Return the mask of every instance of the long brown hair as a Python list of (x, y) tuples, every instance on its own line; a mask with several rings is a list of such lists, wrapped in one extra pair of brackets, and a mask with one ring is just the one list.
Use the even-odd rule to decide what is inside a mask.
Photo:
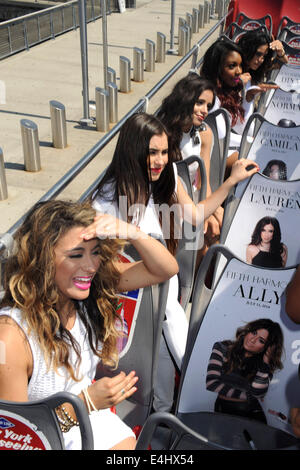
[[(104, 177), (99, 184), (96, 193), (91, 197), (94, 199), (98, 196), (105, 200), (119, 204), (120, 198), (124, 196), (127, 198), (127, 221), (131, 222), (132, 217), (129, 216), (131, 207), (138, 205), (145, 208), (147, 205), (152, 194), (155, 205), (159, 207), (167, 204), (170, 207), (177, 204), (177, 197), (175, 189), (176, 185), (172, 161), (170, 157), (158, 181), (152, 182), (149, 178), (149, 161), (148, 163), (150, 139), (154, 136), (159, 136), (165, 134), (168, 138), (168, 131), (158, 118), (152, 115), (145, 113), (136, 113), (128, 119), (121, 129), (112, 160), (108, 167)], [(176, 222), (172, 211), (170, 217), (169, 233), (164, 237), (168, 248), (171, 253), (175, 254), (178, 244), (178, 240), (175, 236), (176, 230)], [(114, 189), (112, 194), (107, 192), (107, 186), (112, 184)], [(158, 217), (163, 230), (162, 216), (160, 211)]]
[(240, 84), (234, 88), (227, 86), (222, 79), (222, 73), (226, 58), (231, 52), (236, 52), (242, 57), (242, 66), (244, 70), (243, 52), (239, 46), (231, 41), (223, 37), (221, 37), (210, 46), (205, 53), (201, 70), (201, 75), (214, 84), (216, 88), (216, 93), (220, 101), (222, 107), (226, 109), (230, 113), (232, 120), (232, 128), (236, 125), (238, 118), (243, 122), (245, 113), (242, 102), (241, 92), (243, 88), (242, 84)]
[(283, 334), (280, 325), (272, 320), (262, 318), (264, 319), (258, 319), (248, 323), (244, 326), (237, 329), (236, 334), (236, 339), (234, 342), (228, 341), (228, 354), (225, 366), (226, 372), (231, 372), (235, 369), (243, 369), (245, 362), (245, 351), (243, 345), (245, 336), (249, 333), (262, 329), (266, 329), (269, 334), (262, 352), (254, 355), (252, 359), (252, 365), (249, 371), (248, 379), (253, 379), (255, 375), (259, 365), (263, 360), (263, 356), (270, 346), (272, 352), (269, 356), (269, 365), (271, 373), (278, 369), (282, 369), (283, 365), (281, 361), (281, 357), (283, 353)]
[(216, 91), (214, 85), (209, 81), (194, 72), (190, 72), (186, 77), (184, 77), (176, 83), (171, 93), (165, 97), (159, 110), (157, 116), (166, 127), (168, 130), (170, 136), (169, 141), (169, 154), (173, 161), (182, 160), (180, 145), (184, 130), (192, 127), (193, 122), (192, 118), (194, 107), (200, 96), (204, 91), (209, 90), (212, 92), (213, 96), (212, 108), (214, 104)]
[[(56, 371), (60, 366), (65, 366), (73, 379), (77, 381), (76, 374), (70, 361), (70, 341), (77, 354), (77, 364), (81, 363), (79, 346), (69, 331), (62, 326), (56, 306), (59, 300), (59, 293), (55, 281), (55, 248), (58, 242), (70, 229), (80, 226), (85, 227), (91, 224), (94, 220), (96, 213), (89, 203), (80, 203), (61, 201), (48, 201), (34, 206), (15, 235), (15, 253), (8, 260), (5, 268), (4, 285), (5, 293), (0, 307), (9, 306), (19, 308), (28, 326), (28, 334), (34, 333), (39, 342), (48, 366), (53, 365)], [(89, 298), (80, 302), (73, 300), (75, 308), (86, 327), (89, 343), (93, 351), (105, 363), (113, 367), (117, 365), (117, 359), (116, 340), (119, 335), (115, 326), (116, 321), (119, 317), (116, 312), (117, 306), (117, 294), (116, 289), (119, 279), (119, 273), (114, 264), (119, 251), (124, 242), (115, 240), (99, 240), (100, 250), (100, 267), (92, 281)]]

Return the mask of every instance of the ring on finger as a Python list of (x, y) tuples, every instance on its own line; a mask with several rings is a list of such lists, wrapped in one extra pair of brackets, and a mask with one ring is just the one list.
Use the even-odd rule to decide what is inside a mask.
[(121, 391), (121, 394), (124, 395), (125, 394), (125, 390), (124, 387)]

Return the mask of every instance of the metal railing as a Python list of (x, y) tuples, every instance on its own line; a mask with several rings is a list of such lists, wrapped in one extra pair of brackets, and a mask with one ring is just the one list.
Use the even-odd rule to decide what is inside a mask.
[[(48, 8), (0, 23), (0, 60), (21, 51), (27, 50), (31, 47), (49, 39), (53, 39), (59, 35), (75, 29), (79, 27), (79, 15), (78, 0), (71, 0), (69, 2)], [(101, 0), (86, 0), (86, 12), (87, 22), (94, 21), (102, 16), (101, 9)], [(117, 10), (117, 0), (107, 0), (107, 14)]]
[[(230, 11), (222, 17), (190, 50), (145, 96), (139, 100), (119, 122), (101, 139), (54, 185), (40, 198), (38, 202), (46, 201), (57, 197), (86, 167), (117, 134), (128, 118), (132, 116), (134, 113), (146, 110), (149, 101), (168, 81), (191, 57), (192, 59), (191, 69), (195, 69), (201, 66), (203, 58), (198, 59), (200, 48), (219, 27), (222, 30), (227, 17), (232, 12)], [(0, 237), (0, 262), (5, 258), (5, 254), (11, 243), (13, 235), (23, 222), (27, 214), (26, 212), (6, 233)], [(101, 177), (101, 174), (94, 182), (79, 198), (81, 201), (87, 198), (96, 188)], [(224, 0), (225, 4), (229, 0)]]

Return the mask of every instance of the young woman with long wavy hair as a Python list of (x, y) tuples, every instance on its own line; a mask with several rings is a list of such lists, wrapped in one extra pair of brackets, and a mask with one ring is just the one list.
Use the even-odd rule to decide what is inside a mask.
[(254, 85), (262, 85), (271, 69), (277, 66), (288, 62), (288, 59), (285, 53), (284, 47), (281, 41), (277, 39), (273, 40), (268, 33), (260, 29), (257, 29), (249, 31), (242, 35), (238, 42), (238, 44), (243, 53), (245, 62), (245, 71), (250, 73), (251, 77), (251, 83)]
[[(57, 201), (36, 204), (15, 235), (15, 253), (7, 260), (4, 283), (5, 293), (0, 305), (0, 341), (5, 347), (5, 362), (0, 364), (0, 399), (12, 401), (39, 400), (60, 391), (68, 391), (78, 395), (86, 404), (90, 401), (94, 410), (90, 415), (94, 438), (95, 449), (133, 449), (135, 445), (135, 435), (109, 408), (134, 394), (138, 378), (133, 370), (127, 375), (122, 372), (112, 378), (104, 377), (94, 382), (96, 368), (99, 361), (115, 368), (118, 362), (117, 341), (119, 336), (118, 293), (124, 291), (162, 282), (178, 271), (177, 262), (162, 244), (143, 233), (136, 227), (116, 219), (109, 215), (97, 215), (89, 203), (77, 203)], [(57, 410), (67, 449), (80, 449), (80, 435), (78, 426), (72, 427), (72, 420), (76, 420), (73, 408), (66, 404), (66, 408)], [(127, 239), (141, 254), (141, 261), (136, 263), (120, 263), (117, 257)], [(86, 233), (91, 224), (96, 227), (98, 238)]]
[[(221, 107), (225, 109), (229, 112), (231, 119), (231, 128), (228, 157), (227, 160), (227, 167), (230, 168), (238, 156), (242, 133), (248, 118), (253, 112), (253, 101), (248, 102), (245, 97), (248, 88), (251, 84), (251, 74), (245, 72), (245, 64), (243, 54), (241, 48), (236, 44), (222, 36), (210, 46), (205, 53), (200, 74), (214, 84), (216, 88), (216, 102), (212, 110), (213, 111)], [(219, 136), (225, 138), (225, 128), (222, 116), (218, 116), (217, 120)]]
[(283, 334), (279, 324), (269, 319), (259, 319), (248, 323), (244, 326), (237, 329), (235, 339), (216, 342), (213, 347), (207, 370), (206, 385), (207, 390), (218, 393), (218, 397), (215, 403), (215, 411), (237, 415), (257, 420), (266, 423), (266, 419), (258, 399), (263, 398), (266, 394), (275, 371), (283, 368), (281, 358), (283, 351)]
[(287, 246), (281, 242), (281, 232), (280, 225), (277, 219), (273, 217), (265, 216), (258, 221), (252, 234), (251, 241), (246, 250), (246, 261), (251, 264), (258, 266), (269, 268), (280, 268), (286, 266), (288, 251)]
[[(166, 127), (169, 134), (169, 153), (175, 161), (185, 159), (193, 155), (200, 157), (203, 161), (205, 167), (207, 179), (207, 196), (211, 195), (210, 178), (210, 163), (213, 141), (213, 135), (210, 128), (204, 121), (215, 102), (215, 88), (213, 84), (204, 78), (200, 77), (197, 73), (191, 72), (177, 82), (169, 95), (165, 97), (159, 110), (157, 116)], [(219, 238), (223, 217), (223, 208), (219, 207), (206, 221), (205, 248), (201, 250), (202, 257), (208, 247)], [(201, 181), (199, 168), (197, 163), (193, 163), (189, 168), (191, 181), (193, 188), (198, 189), (201, 187)]]

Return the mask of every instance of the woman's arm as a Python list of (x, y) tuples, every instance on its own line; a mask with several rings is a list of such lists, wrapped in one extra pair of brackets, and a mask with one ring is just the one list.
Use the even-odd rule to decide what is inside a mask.
[[(213, 134), (209, 126), (205, 131), (201, 132), (201, 152), (200, 156), (204, 163), (206, 172), (207, 182), (207, 198), (212, 194), (210, 183), (210, 163), (213, 141)], [(209, 231), (213, 237), (219, 236), (222, 224), (223, 218), (223, 209), (220, 205), (215, 211), (207, 220), (209, 227)], [(199, 180), (201, 182), (200, 177)]]
[(290, 413), (291, 423), (294, 434), (298, 437), (300, 437), (300, 408), (291, 408)]
[(276, 51), (276, 55), (277, 54), (275, 59), (277, 59), (281, 62), (284, 63), (288, 63), (288, 58), (285, 53), (285, 51), (283, 45), (281, 41), (277, 39), (274, 39), (274, 35), (273, 37), (273, 41), (271, 42), (269, 47), (274, 51)]
[(222, 344), (220, 342), (216, 342), (213, 347), (209, 361), (207, 370), (206, 383), (206, 389), (213, 392), (217, 393), (222, 396), (235, 399), (246, 400), (247, 398), (246, 392), (247, 384), (244, 379), (236, 375), (228, 374), (224, 374), (222, 370), (226, 358)]
[(248, 394), (257, 397), (262, 397), (267, 393), (270, 381), (272, 377), (268, 363), (264, 360), (257, 371), (251, 383), (250, 383), (243, 377), (235, 373), (223, 374), (222, 369), (224, 364), (225, 358), (222, 344), (218, 342), (214, 344), (207, 370), (206, 385), (207, 390), (213, 391), (225, 397), (246, 400)]
[(300, 286), (300, 264), (297, 269), (293, 278), (289, 284), (286, 289), (286, 303), (285, 308), (286, 312), (290, 319), (294, 321), (295, 323), (300, 324), (300, 302), (299, 298)]
[[(232, 168), (230, 177), (213, 193), (207, 198), (196, 205), (188, 195), (179, 179), (178, 180), (177, 195), (179, 203), (183, 212), (183, 218), (193, 225), (196, 226), (200, 225), (205, 220), (214, 213), (217, 208), (221, 205), (228, 195), (230, 190), (239, 182), (255, 174), (259, 169), (257, 163), (251, 160), (245, 159), (240, 159), (235, 162)], [(246, 167), (253, 166), (253, 168), (247, 171)]]
[(246, 262), (250, 264), (252, 264), (252, 261), (254, 257), (258, 254), (259, 250), (255, 245), (251, 245), (251, 244), (247, 246), (246, 253)]
[(285, 267), (286, 265), (288, 253), (288, 251), (287, 247), (284, 243), (283, 246), (283, 250), (281, 254), (282, 262), (282, 267)]
[(272, 353), (271, 352), (272, 348), (269, 347), (267, 351), (264, 355), (263, 360), (260, 365), (252, 382), (250, 383), (249, 390), (252, 395), (257, 398), (260, 398), (265, 396), (267, 392), (273, 375), (271, 372), (269, 365), (269, 357)]
[(210, 180), (210, 162), (213, 140), (213, 134), (210, 128), (208, 127), (207, 126), (206, 130), (202, 131), (200, 135), (201, 135), (201, 145), (200, 156), (202, 159), (204, 163), (206, 173), (207, 181), (207, 193), (208, 197), (211, 193)]
[(256, 86), (251, 87), (247, 90), (246, 94), (246, 98), (245, 98), (248, 103), (252, 101), (253, 101), (257, 94), (260, 94), (266, 92), (271, 89), (275, 89), (274, 90), (279, 88), (279, 86), (274, 84), (261, 83)]
[[(1, 345), (0, 368), (0, 400), (23, 402), (28, 401), (28, 381), (32, 374), (33, 364), (33, 359), (31, 349), (27, 339), (24, 333), (14, 320), (6, 316), (0, 317), (0, 339)], [(98, 380), (88, 387), (88, 392), (97, 409), (103, 409), (115, 406), (125, 399), (130, 397), (137, 390), (136, 385), (138, 379), (134, 370), (126, 375), (123, 371), (113, 378), (105, 377)], [(63, 405), (73, 419), (77, 419), (72, 406), (67, 403)], [(83, 391), (78, 395), (86, 405)]]
[(30, 346), (23, 332), (14, 320), (7, 316), (0, 316), (0, 338), (1, 346), (0, 369), (0, 400), (21, 401), (27, 402), (28, 398), (27, 391), (28, 380), (32, 373), (33, 361)]
[(125, 291), (129, 291), (160, 283), (168, 279), (178, 273), (178, 265), (176, 260), (161, 242), (149, 236), (140, 230), (137, 226), (130, 224), (107, 214), (103, 214), (95, 217), (95, 222), (84, 230), (81, 236), (85, 239), (89, 239), (97, 237), (102, 238), (119, 238), (127, 240), (134, 246), (141, 256), (141, 262), (125, 263), (117, 262), (116, 265), (121, 274), (120, 280), (118, 288), (120, 292)]
[(128, 291), (160, 283), (165, 281), (178, 273), (179, 268), (176, 260), (171, 254), (163, 245), (163, 244), (147, 235), (144, 234), (136, 239), (127, 239), (136, 249), (139, 253), (142, 259), (142, 261), (134, 263), (117, 263), (121, 276), (118, 288), (121, 292)]

